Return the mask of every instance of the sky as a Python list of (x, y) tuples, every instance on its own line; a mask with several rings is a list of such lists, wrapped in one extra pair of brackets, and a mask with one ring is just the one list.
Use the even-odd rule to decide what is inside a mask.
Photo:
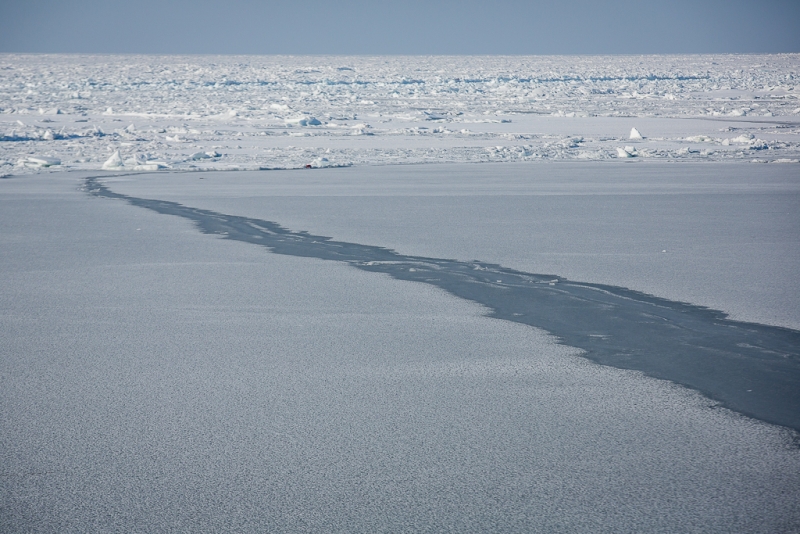
[(514, 55), (569, 54), (738, 53), (800, 52), (800, 0), (620, 0), (604, 1), (568, 0), (531, 1), (515, 0), (371, 0), (225, 0), (0, 0), (0, 52), (64, 53), (235, 54), (509, 54)]

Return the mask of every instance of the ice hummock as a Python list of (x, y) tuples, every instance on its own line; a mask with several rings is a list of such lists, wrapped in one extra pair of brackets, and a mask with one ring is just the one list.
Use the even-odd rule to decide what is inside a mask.
[(124, 161), (119, 150), (116, 150), (106, 161), (101, 167), (105, 170), (124, 170), (147, 171), (153, 171), (169, 167), (165, 162), (150, 160), (144, 155), (138, 154)]
[(106, 161), (101, 167), (105, 170), (118, 170), (124, 168), (124, 163), (120, 154), (119, 150), (116, 150)]
[(637, 128), (633, 127), (631, 130), (629, 137), (630, 140), (641, 140), (644, 138), (643, 137)]

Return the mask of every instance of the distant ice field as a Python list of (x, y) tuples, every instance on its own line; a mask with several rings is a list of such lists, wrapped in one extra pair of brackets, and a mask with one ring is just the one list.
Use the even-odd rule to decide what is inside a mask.
[(754, 55), (507, 57), (181, 56), (1, 55), (0, 60), (0, 175), (40, 172), (50, 169), (115, 169), (124, 170), (297, 168), (399, 163), (635, 159), (759, 162), (797, 165), (800, 160), (800, 92), (798, 88), (799, 54)]
[(494, 263), (527, 272), (562, 276), (572, 280), (616, 285), (675, 300), (719, 309), (740, 320), (800, 329), (800, 294), (794, 281), (800, 260), (800, 176), (784, 166), (742, 166), (733, 164), (601, 163), (557, 163), (547, 164), (382, 166), (344, 169), (221, 173), (155, 174), (115, 178), (110, 173), (106, 181), (114, 191), (139, 197), (163, 199), (223, 213), (274, 221), (290, 229), (328, 236), (337, 240), (392, 248), (403, 254)]
[[(0, 179), (0, 283), (0, 353), (0, 466), (0, 530), (12, 532), (215, 530), (365, 532), (423, 531), (630, 532), (776, 532), (796, 530), (800, 522), (800, 458), (793, 433), (730, 412), (689, 390), (636, 373), (592, 364), (538, 329), (482, 316), (485, 309), (427, 285), (404, 282), (330, 261), (271, 254), (264, 248), (200, 233), (189, 221), (83, 192), (81, 172)], [(390, 168), (378, 167), (369, 177), (352, 169), (271, 173), (197, 173), (109, 178), (109, 187), (231, 209), (273, 214), (295, 214), (297, 223), (327, 224), (331, 211), (313, 219), (326, 200), (350, 202), (349, 213), (374, 220), (378, 229), (351, 237), (388, 238), (392, 219), (412, 232), (411, 213), (425, 226), (439, 222), (424, 217), (434, 199), (470, 200), (474, 196), (442, 194), (462, 186), (435, 174), (388, 175), (381, 190), (414, 192), (394, 207), (370, 185)], [(503, 183), (463, 172), (478, 190), (496, 191)], [(452, 236), (477, 229), (468, 223), (445, 230)], [(614, 195), (590, 195), (597, 202), (616, 199)], [(504, 200), (505, 196), (489, 193), (482, 200)], [(487, 246), (491, 235), (478, 234), (478, 242)], [(339, 221), (336, 235), (349, 225)]]

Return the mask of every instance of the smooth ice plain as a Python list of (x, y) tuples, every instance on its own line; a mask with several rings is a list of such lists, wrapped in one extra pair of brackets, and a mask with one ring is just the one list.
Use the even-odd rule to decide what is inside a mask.
[[(526, 153), (507, 138), (510, 163), (473, 163), (474, 148), (448, 137), (443, 165), (386, 165), (414, 160), (413, 142), (451, 134), (364, 132), (332, 137), (326, 162), (326, 142), (315, 139), (314, 153), (281, 146), (282, 138), (319, 138), (330, 125), (284, 123), (264, 136), (220, 133), (165, 143), (218, 155), (183, 159), (153, 150), (162, 125), (191, 130), (191, 121), (218, 120), (226, 124), (254, 117), (153, 117), (153, 141), (141, 132), (34, 139), (16, 133), (0, 142), (9, 162), (0, 181), (0, 381), (0, 530), (12, 532), (140, 531), (789, 532), (800, 530), (800, 451), (796, 432), (730, 411), (697, 391), (633, 371), (598, 365), (541, 329), (487, 316), (488, 309), (428, 284), (405, 281), (338, 262), (273, 253), (261, 246), (204, 233), (192, 222), (87, 191), (88, 176), (115, 193), (264, 221), (344, 242), (383, 247), (408, 255), (481, 262), (578, 281), (617, 286), (721, 311), (738, 320), (798, 330), (800, 313), (794, 280), (800, 254), (798, 206), (800, 179), (796, 162), (751, 163), (792, 159), (796, 118), (791, 116), (797, 56), (723, 57), (702, 71), (703, 57), (671, 57), (673, 74), (620, 58), (621, 79), (518, 76), (516, 81), (465, 76), (491, 62), (430, 58), (414, 79), (405, 59), (338, 58), (333, 74), (353, 78), (361, 67), (416, 89), (420, 98), (441, 102), (524, 102), (524, 91), (550, 90), (559, 103), (620, 103), (632, 117), (548, 115), (512, 134), (583, 137), (577, 144)], [(277, 65), (310, 83), (221, 83), (209, 86), (240, 102), (263, 95), (268, 113), (285, 113), (295, 94), (305, 105), (382, 106), (380, 82), (329, 83), (303, 65), (320, 58), (268, 58), (253, 63)], [(694, 101), (720, 97), (711, 87), (744, 60), (772, 67), (739, 76), (752, 92), (742, 114), (698, 116)], [(97, 107), (153, 104), (167, 85), (118, 83), (116, 91), (100, 83)], [(619, 98), (579, 88), (625, 82), (642, 90), (669, 82), (673, 98)], [(102, 60), (2, 57), (18, 71), (37, 72), (82, 61), (102, 71)], [(756, 130), (748, 142), (687, 141), (698, 126)], [(523, 113), (484, 124), (482, 143), (496, 143)], [(5, 116), (16, 120), (27, 93), (6, 84)], [(93, 118), (91, 111), (68, 108), (69, 98), (46, 96), (62, 111), (51, 120)], [(346, 168), (257, 171), (261, 167), (334, 166), (342, 154), (365, 156)], [(786, 136), (781, 145), (758, 149), (756, 128)], [(403, 120), (447, 126), (456, 114), (430, 119), (427, 108)], [(138, 58), (160, 76), (174, 58)], [(578, 143), (590, 143), (602, 161), (547, 161), (584, 158)], [(537, 62), (530, 58), (497, 63), (519, 73)], [(637, 144), (637, 155), (615, 161), (616, 146)], [(784, 95), (765, 118), (763, 92)], [(693, 143), (717, 143), (717, 152), (679, 151)], [(602, 70), (599, 60), (577, 59), (571, 69)], [(184, 83), (173, 102), (192, 104), (191, 83)], [(675, 131), (653, 141), (646, 123)], [(99, 169), (118, 150), (123, 164), (114, 170)], [(32, 162), (30, 152), (60, 160), (60, 165)], [(757, 85), (761, 78), (782, 81), (781, 91)], [(634, 125), (645, 135), (640, 142), (626, 139)], [(240, 142), (240, 153), (211, 145)], [(250, 172), (226, 172), (226, 159)], [(510, 86), (487, 97), (492, 82)], [(600, 135), (608, 129), (620, 130), (612, 140)], [(84, 156), (65, 156), (79, 144)], [(548, 98), (531, 96), (533, 109)], [(249, 72), (240, 61), (230, 72)], [(274, 142), (272, 157), (261, 151)]]

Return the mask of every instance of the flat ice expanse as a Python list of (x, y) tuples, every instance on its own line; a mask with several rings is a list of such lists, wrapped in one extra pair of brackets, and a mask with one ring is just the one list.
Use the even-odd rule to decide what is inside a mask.
[[(0, 179), (1, 354), (2, 403), (0, 525), (4, 531), (163, 530), (665, 532), (780, 532), (800, 529), (800, 454), (795, 433), (726, 411), (693, 391), (632, 372), (594, 365), (536, 328), (483, 317), (484, 309), (426, 285), (403, 282), (333, 262), (271, 254), (263, 248), (199, 233), (190, 222), (84, 192), (80, 173), (56, 173)], [(589, 164), (380, 167), (249, 173), (199, 173), (122, 176), (109, 173), (106, 182), (114, 191), (276, 221), (287, 227), (421, 255), (492, 261), (525, 270), (616, 284), (722, 309), (748, 320), (796, 326), (797, 294), (790, 276), (797, 259), (797, 176), (778, 167), (722, 164)]]

